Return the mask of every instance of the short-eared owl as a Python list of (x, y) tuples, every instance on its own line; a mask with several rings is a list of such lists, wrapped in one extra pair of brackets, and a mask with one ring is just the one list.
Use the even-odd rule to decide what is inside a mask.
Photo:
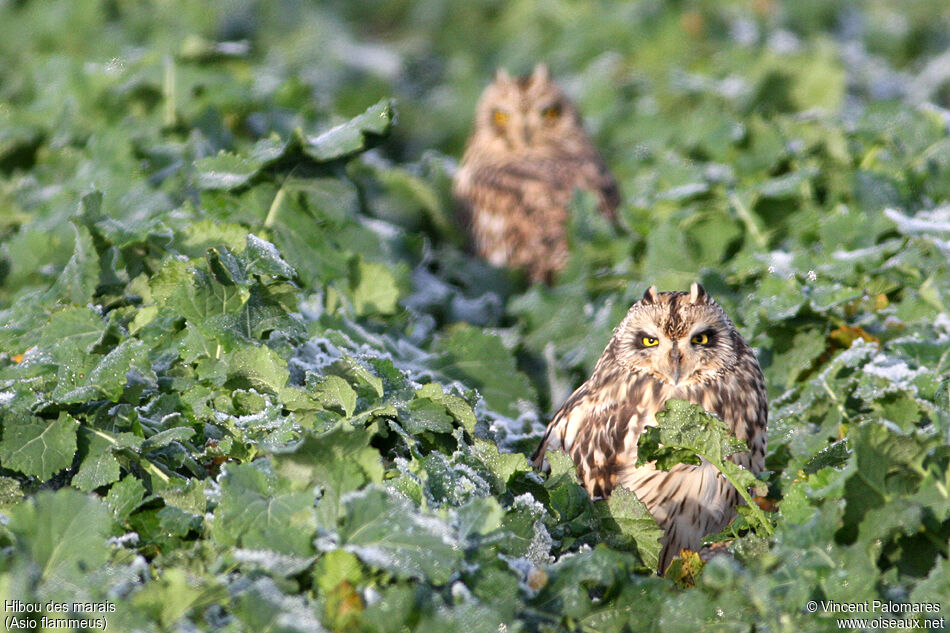
[(593, 497), (607, 497), (617, 485), (633, 491), (643, 501), (665, 532), (660, 560), (661, 573), (682, 548), (697, 550), (704, 535), (720, 530), (734, 517), (739, 493), (707, 461), (698, 466), (679, 464), (666, 473), (649, 465), (636, 467), (638, 441), (645, 426), (656, 425), (655, 415), (670, 397), (696, 403), (724, 420), (736, 437), (747, 442), (750, 452), (733, 455), (730, 459), (756, 473), (763, 471), (766, 445), (767, 400), (763, 377), (755, 355), (718, 304), (695, 282), (689, 292), (659, 292), (652, 286), (630, 309), (614, 333), (590, 378), (572, 394), (551, 421), (534, 457), (535, 466), (541, 467), (547, 450), (562, 449), (572, 457), (584, 486)]
[(590, 190), (598, 195), (602, 212), (612, 220), (619, 199), (616, 184), (586, 134), (576, 107), (550, 78), (546, 66), (538, 65), (530, 77), (512, 78), (503, 69), (497, 72), (494, 82), (484, 90), (477, 105), (475, 123), (454, 182), (453, 190), (462, 220), (472, 234), (476, 252), (495, 266), (509, 266), (526, 270), (532, 281), (549, 281), (563, 268), (567, 258), (566, 226), (568, 218), (567, 207), (576, 188)]

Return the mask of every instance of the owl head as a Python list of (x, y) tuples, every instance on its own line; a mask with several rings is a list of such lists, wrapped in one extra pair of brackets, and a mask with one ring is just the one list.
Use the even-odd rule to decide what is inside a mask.
[(573, 138), (586, 145), (587, 141), (577, 110), (556, 83), (551, 80), (546, 66), (538, 64), (530, 76), (513, 78), (503, 68), (497, 71), (494, 81), (483, 92), (477, 105), (475, 131), (480, 143), (492, 144), (495, 151), (522, 152), (552, 148), (561, 148)]
[(682, 387), (710, 382), (738, 363), (738, 346), (744, 345), (735, 327), (719, 305), (711, 298), (700, 284), (693, 283), (689, 292), (658, 292), (655, 286), (651, 286), (639, 301), (631, 307), (612, 340), (614, 356), (619, 364), (628, 370), (637, 373), (647, 373), (659, 380), (672, 386)]

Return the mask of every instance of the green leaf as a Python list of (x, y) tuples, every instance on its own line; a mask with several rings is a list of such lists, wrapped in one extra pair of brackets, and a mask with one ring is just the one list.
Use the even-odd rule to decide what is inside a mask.
[(764, 495), (767, 491), (764, 483), (758, 480), (754, 474), (726, 458), (731, 455), (749, 450), (746, 443), (732, 435), (725, 423), (699, 406), (681, 400), (671, 399), (666, 402), (665, 410), (656, 414), (657, 426), (645, 429), (640, 439), (637, 464), (642, 465), (654, 460), (668, 468), (681, 461), (682, 456), (690, 454), (707, 460), (721, 472), (738, 491), (749, 507), (757, 524), (769, 536), (773, 531), (772, 524), (754, 503), (747, 489), (754, 488), (757, 494)]
[(374, 314), (392, 314), (396, 312), (400, 294), (395, 278), (388, 267), (382, 264), (366, 261), (361, 257), (352, 262), (350, 274), (350, 290), (353, 306), (358, 316), (364, 316)]
[(282, 258), (274, 245), (252, 234), (246, 234), (246, 246), (242, 255), (248, 273), (289, 279), (293, 279), (296, 275), (294, 269), (286, 262)]
[(26, 475), (38, 477), (41, 481), (45, 481), (58, 472), (71, 465), (76, 451), (76, 435), (80, 423), (63, 411), (55, 421), (49, 422), (40, 418), (10, 414), (4, 417), (3, 438), (0, 442), (0, 460), (6, 468), (13, 469)]
[(144, 372), (148, 371), (148, 360), (145, 344), (137, 339), (127, 339), (103, 357), (89, 357), (96, 364), (86, 369), (79, 369), (74, 365), (62, 365), (58, 377), (59, 381), (51, 396), (60, 403), (75, 403), (104, 398), (114, 402), (119, 400), (127, 383), (127, 374), (133, 367), (139, 368)]
[(117, 521), (124, 521), (136, 508), (141, 502), (146, 492), (145, 488), (139, 480), (131, 475), (127, 475), (120, 481), (112, 485), (105, 499), (106, 503), (112, 508), (113, 514)]
[(836, 112), (842, 105), (845, 97), (847, 84), (847, 76), (835, 50), (830, 44), (825, 44), (817, 49), (811, 60), (802, 65), (801, 70), (797, 75), (791, 94), (796, 103), (801, 110), (807, 110), (811, 108), (822, 108), (829, 112)]
[[(614, 546), (623, 545), (624, 541), (633, 543), (643, 562), (649, 569), (655, 569), (659, 562), (659, 555), (662, 548), (659, 540), (663, 535), (663, 530), (659, 527), (647, 508), (633, 493), (621, 487), (614, 490), (606, 502), (600, 502), (599, 517), (604, 530), (615, 535), (613, 539), (607, 538)], [(620, 543), (616, 537), (622, 537)]]
[(195, 162), (196, 176), (196, 184), (200, 190), (233, 190), (246, 186), (255, 175), (260, 171), (262, 164), (257, 161), (222, 151), (215, 156), (201, 159)]
[(167, 629), (183, 619), (187, 614), (193, 611), (199, 613), (213, 604), (219, 604), (228, 597), (225, 587), (214, 579), (198, 577), (184, 569), (174, 567), (164, 571), (163, 575), (151, 581), (146, 590), (135, 594), (131, 602), (135, 609), (150, 614), (161, 627)]
[(234, 590), (235, 595), (229, 599), (242, 630), (253, 631), (264, 631), (278, 633), (294, 633), (302, 630), (320, 633), (326, 630), (315, 617), (313, 607), (300, 596), (284, 593), (274, 580), (268, 577), (261, 577), (249, 582)]
[(375, 375), (365, 367), (350, 356), (345, 356), (330, 366), (328, 370), (346, 379), (348, 379), (351, 385), (365, 385), (369, 387), (376, 396), (381, 398), (384, 394), (383, 382), (379, 377)]
[(441, 585), (447, 583), (459, 566), (462, 556), (456, 537), (449, 526), (435, 517), (421, 514), (406, 499), (378, 486), (370, 486), (365, 489), (348, 495), (344, 501), (345, 515), (339, 532), (343, 549), (353, 553), (369, 566), (387, 571), (398, 578), (409, 578)]
[(197, 187), (202, 190), (223, 190), (227, 191), (240, 189), (246, 186), (265, 168), (270, 166), (285, 156), (296, 143), (296, 138), (286, 142), (276, 138), (265, 138), (257, 141), (247, 156), (242, 156), (222, 151), (215, 156), (195, 160), (195, 175)]
[(36, 342), (36, 346), (53, 348), (55, 350), (63, 348), (69, 350), (77, 349), (88, 353), (92, 348), (102, 337), (105, 327), (102, 317), (89, 307), (74, 307), (70, 306), (53, 311), (50, 315), (49, 321), (44, 325)]
[(63, 301), (78, 305), (84, 305), (90, 302), (99, 280), (99, 260), (89, 231), (83, 226), (75, 222), (71, 224), (75, 237), (74, 249), (71, 257), (53, 285), (46, 293), (45, 297), (49, 302)]
[(85, 449), (85, 455), (77, 473), (72, 479), (71, 484), (75, 487), (85, 492), (90, 492), (104, 485), (117, 481), (120, 476), (120, 464), (112, 452), (113, 442), (95, 433), (85, 432), (80, 435), (80, 447)]
[(343, 512), (341, 501), (345, 494), (358, 489), (371, 482), (382, 482), (384, 472), (379, 452), (369, 445), (372, 435), (361, 429), (348, 429), (342, 426), (338, 426), (320, 435), (307, 434), (297, 443), (289, 447), (275, 449), (272, 460), (274, 471), (287, 480), (295, 490), (311, 490), (315, 485), (320, 488), (322, 495), (317, 505), (317, 514), (321, 525), (332, 529)]
[(286, 385), (289, 375), (286, 362), (278, 354), (268, 347), (263, 345), (242, 347), (231, 354), (228, 374), (230, 379), (244, 385), (252, 387), (260, 391), (277, 394)]
[(449, 376), (463, 381), (476, 387), (488, 406), (504, 415), (517, 416), (519, 412), (518, 401), (532, 401), (536, 396), (534, 389), (527, 377), (518, 370), (512, 354), (506, 350), (499, 337), (467, 325), (452, 328), (450, 336), (439, 343), (441, 354), (435, 359), (434, 366)]
[(157, 449), (167, 445), (173, 442), (184, 441), (189, 439), (195, 435), (194, 429), (187, 427), (174, 427), (155, 434), (149, 437), (141, 444), (140, 449), (143, 452)]
[(458, 396), (445, 393), (442, 387), (435, 383), (430, 383), (425, 385), (420, 389), (416, 390), (416, 395), (420, 398), (425, 398), (442, 405), (463, 428), (469, 433), (473, 433), (477, 421), (474, 412), (468, 402)]
[(309, 555), (313, 550), (311, 541), (316, 528), (312, 493), (285, 491), (275, 475), (249, 464), (229, 465), (221, 481), (221, 496), (212, 530), (215, 540), (226, 546), (236, 546), (254, 549), (266, 549), (288, 554)]
[(365, 148), (371, 139), (383, 135), (388, 131), (394, 116), (392, 102), (386, 98), (369, 107), (366, 111), (347, 122), (336, 126), (318, 135), (306, 138), (303, 145), (305, 153), (318, 161), (323, 162), (343, 157)]
[(313, 388), (313, 394), (324, 406), (331, 407), (337, 407), (343, 411), (344, 415), (348, 417), (352, 416), (355, 410), (357, 401), (357, 394), (342, 377), (331, 375), (324, 378), (317, 386)]
[(68, 590), (88, 577), (89, 572), (98, 568), (107, 561), (110, 552), (105, 540), (113, 524), (109, 511), (103, 502), (95, 496), (88, 496), (68, 487), (54, 492), (42, 491), (33, 498), (15, 507), (11, 514), (10, 528), (16, 537), (15, 547), (35, 564), (41, 580), (54, 587)]
[(439, 433), (451, 433), (454, 427), (452, 417), (448, 415), (443, 405), (428, 398), (415, 398), (408, 405), (408, 416), (401, 420), (406, 431), (412, 434), (416, 434), (428, 431)]
[(826, 467), (837, 467), (843, 465), (852, 454), (846, 442), (842, 440), (834, 443), (821, 450), (805, 463), (802, 469), (806, 474), (813, 474)]

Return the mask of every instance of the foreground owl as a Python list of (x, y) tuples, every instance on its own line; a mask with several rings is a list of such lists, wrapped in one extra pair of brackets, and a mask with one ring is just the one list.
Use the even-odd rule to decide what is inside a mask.
[(619, 199), (616, 184), (586, 134), (575, 106), (550, 78), (544, 65), (538, 65), (530, 77), (513, 79), (503, 70), (499, 70), (493, 83), (485, 89), (477, 105), (475, 124), (453, 184), (453, 190), (462, 220), (472, 234), (476, 252), (495, 266), (509, 266), (526, 270), (532, 281), (551, 281), (555, 273), (564, 267), (567, 257), (566, 225), (568, 217), (567, 208), (576, 187), (598, 193), (602, 212), (612, 220)]
[(763, 471), (766, 445), (767, 401), (763, 377), (755, 355), (718, 304), (695, 282), (689, 292), (659, 292), (652, 286), (630, 310), (614, 332), (591, 377), (573, 393), (551, 421), (533, 459), (536, 467), (541, 467), (547, 450), (563, 449), (576, 463), (582, 483), (593, 497), (606, 497), (618, 484), (634, 492), (643, 501), (665, 532), (660, 560), (661, 573), (683, 548), (698, 550), (703, 536), (721, 529), (734, 517), (739, 494), (708, 461), (698, 466), (679, 464), (666, 473), (651, 465), (636, 467), (639, 438), (645, 426), (656, 425), (654, 417), (671, 397), (700, 405), (724, 420), (737, 438), (746, 441), (750, 450), (728, 458), (756, 473)]

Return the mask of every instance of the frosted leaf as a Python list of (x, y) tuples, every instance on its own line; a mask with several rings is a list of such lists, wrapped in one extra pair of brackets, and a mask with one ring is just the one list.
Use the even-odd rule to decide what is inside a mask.
[(922, 235), (931, 236), (935, 233), (943, 233), (950, 234), (950, 205), (946, 205), (930, 211), (921, 211), (912, 216), (908, 216), (893, 208), (884, 209), (884, 214), (896, 224), (899, 232), (906, 235)]
[(134, 532), (128, 532), (120, 536), (106, 538), (106, 543), (118, 547), (136, 547), (140, 541), (140, 537), (138, 533), (133, 531)]
[(315, 559), (315, 557), (303, 557), (283, 554), (269, 550), (242, 549), (238, 548), (233, 551), (233, 556), (238, 563), (257, 566), (272, 574), (283, 577), (293, 576), (307, 569)]

